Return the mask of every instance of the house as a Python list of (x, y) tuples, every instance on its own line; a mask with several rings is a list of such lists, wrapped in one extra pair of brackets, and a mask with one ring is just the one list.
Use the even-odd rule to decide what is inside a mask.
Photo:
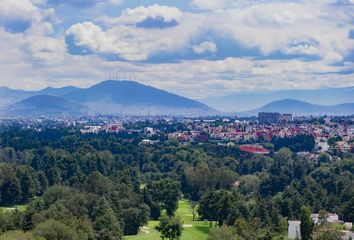
[[(343, 221), (339, 220), (339, 216), (335, 213), (329, 213), (328, 212), (326, 221), (329, 223), (343, 223)], [(311, 217), (313, 221), (316, 225), (319, 224), (319, 214), (311, 214)]]
[(141, 145), (145, 145), (146, 146), (153, 145), (155, 142), (149, 139), (145, 139), (143, 140), (138, 144)]
[(301, 239), (301, 234), (300, 229), (301, 221), (288, 221), (288, 238), (291, 239), (297, 239), (297, 238)]
[(100, 126), (84, 126), (81, 130), (80, 128), (80, 132), (83, 134), (87, 134), (92, 133), (96, 134), (99, 133), (102, 127)]
[(145, 127), (144, 129), (144, 133), (148, 135), (152, 135), (156, 134), (156, 130), (155, 132), (154, 128), (150, 127)]

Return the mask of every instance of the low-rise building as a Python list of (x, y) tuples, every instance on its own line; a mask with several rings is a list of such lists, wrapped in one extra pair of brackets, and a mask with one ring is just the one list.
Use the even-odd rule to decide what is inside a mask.
[[(343, 221), (339, 220), (339, 216), (335, 213), (329, 213), (328, 212), (326, 221), (329, 223), (343, 223)], [(311, 217), (312, 219), (315, 224), (319, 224), (319, 214), (311, 214)]]
[(288, 221), (288, 238), (291, 239), (301, 239), (301, 234), (300, 229), (301, 221)]

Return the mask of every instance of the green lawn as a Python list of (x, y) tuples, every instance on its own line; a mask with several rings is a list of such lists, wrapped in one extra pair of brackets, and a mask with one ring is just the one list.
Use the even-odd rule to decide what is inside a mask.
[(14, 211), (16, 209), (21, 212), (24, 212), (26, 210), (27, 206), (28, 205), (16, 205), (13, 207), (0, 207), (1, 210), (6, 211)]
[[(182, 199), (179, 203), (179, 207), (176, 212), (176, 216), (180, 217), (183, 222), (184, 228), (183, 234), (181, 240), (206, 240), (208, 236), (209, 228), (209, 223), (202, 221), (192, 221), (192, 215), (190, 209), (190, 203)], [(127, 240), (160, 240), (160, 233), (156, 232), (154, 228), (158, 223), (158, 221), (149, 221), (148, 225), (141, 229), (140, 233), (135, 236), (128, 236), (123, 239)]]

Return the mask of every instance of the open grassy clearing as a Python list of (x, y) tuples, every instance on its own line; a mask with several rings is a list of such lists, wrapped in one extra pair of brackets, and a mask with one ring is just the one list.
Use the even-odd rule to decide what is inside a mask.
[[(209, 230), (209, 226), (208, 222), (200, 221), (192, 221), (192, 215), (190, 209), (190, 203), (184, 200), (180, 200), (178, 209), (176, 212), (176, 216), (180, 217), (183, 222), (184, 229), (183, 234), (181, 240), (206, 240), (208, 236)], [(128, 240), (132, 239), (137, 240), (156, 240), (160, 239), (160, 234), (153, 228), (160, 222), (156, 221), (149, 221), (148, 225), (143, 227), (138, 235), (132, 236), (128, 236), (123, 239)]]
[(12, 207), (0, 207), (1, 210), (6, 211), (15, 211), (16, 209), (21, 212), (24, 212), (26, 210), (27, 206), (28, 205), (16, 205)]

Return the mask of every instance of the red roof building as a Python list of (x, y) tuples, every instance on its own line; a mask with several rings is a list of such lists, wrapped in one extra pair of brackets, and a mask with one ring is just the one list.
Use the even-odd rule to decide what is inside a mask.
[(261, 146), (251, 145), (241, 145), (240, 148), (241, 151), (250, 153), (259, 154), (269, 154), (270, 152), (269, 150)]

